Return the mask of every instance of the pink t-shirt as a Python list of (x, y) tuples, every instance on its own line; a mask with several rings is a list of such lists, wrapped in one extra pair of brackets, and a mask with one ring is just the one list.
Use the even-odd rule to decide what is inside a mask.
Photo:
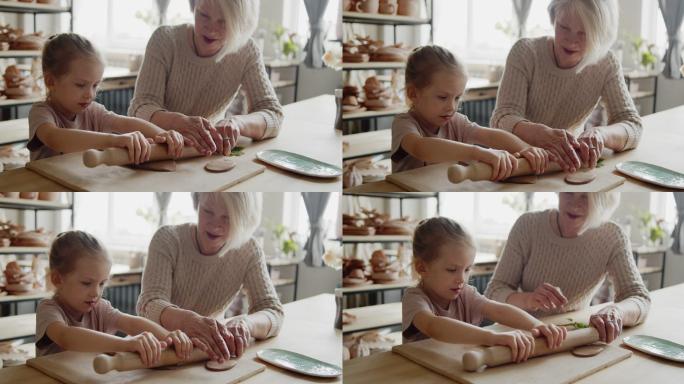
[(38, 128), (45, 123), (53, 123), (57, 128), (72, 129), (77, 129), (98, 132), (111, 132), (110, 128), (114, 119), (117, 115), (114, 113), (106, 110), (104, 106), (96, 102), (92, 102), (83, 112), (77, 114), (74, 120), (71, 120), (62, 114), (58, 112), (47, 102), (40, 102), (33, 105), (29, 113), (29, 142), (27, 146), (30, 151), (30, 160), (33, 161), (62, 154), (48, 147), (35, 135)]
[(61, 322), (68, 326), (82, 327), (104, 333), (113, 334), (117, 331), (116, 324), (118, 319), (122, 316), (121, 312), (113, 307), (109, 301), (101, 298), (96, 305), (90, 312), (80, 315), (64, 305), (58, 300), (54, 298), (40, 300), (36, 310), (36, 356), (42, 356), (55, 353), (62, 352), (62, 348), (51, 340), (46, 333), (47, 326), (55, 322)]
[(402, 334), (404, 343), (417, 341), (429, 338), (420, 332), (413, 324), (413, 320), (417, 314), (423, 311), (428, 311), (438, 316), (442, 316), (461, 321), (478, 326), (483, 321), (481, 306), (489, 300), (478, 292), (475, 287), (466, 284), (458, 297), (450, 302), (447, 308), (443, 308), (433, 302), (423, 290), (420, 285), (416, 287), (406, 289), (405, 293), (402, 300)]
[(422, 167), (428, 164), (410, 155), (400, 146), (403, 139), (407, 134), (414, 133), (422, 137), (432, 137), (472, 144), (472, 133), (481, 127), (475, 123), (471, 122), (467, 117), (459, 113), (455, 113), (451, 120), (439, 128), (436, 134), (433, 134), (424, 129), (414, 115), (410, 113), (399, 114), (395, 117), (392, 127), (392, 145), (391, 149), (392, 171), (394, 173)]

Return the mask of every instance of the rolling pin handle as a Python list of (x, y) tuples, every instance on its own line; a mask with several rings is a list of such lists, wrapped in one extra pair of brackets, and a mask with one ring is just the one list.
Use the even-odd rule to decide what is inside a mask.
[(100, 354), (94, 358), (93, 363), (93, 367), (95, 371), (100, 374), (104, 374), (114, 369), (114, 363), (115, 357), (110, 356), (105, 354)]
[(86, 166), (90, 168), (93, 168), (97, 166), (101, 163), (101, 158), (100, 160), (101, 154), (102, 152), (94, 149), (90, 149), (90, 150), (85, 151), (83, 155), (83, 161)]
[(466, 371), (473, 372), (477, 371), (481, 367), (485, 365), (484, 353), (481, 351), (467, 351), (463, 356), (463, 367)]

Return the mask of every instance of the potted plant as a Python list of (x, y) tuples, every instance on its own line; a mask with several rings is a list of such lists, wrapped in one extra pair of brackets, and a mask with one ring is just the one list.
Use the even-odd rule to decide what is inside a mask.
[(655, 45), (651, 43), (650, 45), (647, 40), (646, 40), (641, 37), (637, 36), (637, 37), (632, 38), (631, 42), (634, 53), (635, 69), (640, 68), (647, 71), (650, 70), (655, 70), (655, 67), (658, 60), (654, 51), (655, 49)]

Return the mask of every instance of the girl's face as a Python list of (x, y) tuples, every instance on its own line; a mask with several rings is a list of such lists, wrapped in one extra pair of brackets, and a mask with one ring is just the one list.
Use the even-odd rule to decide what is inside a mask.
[(588, 193), (573, 193), (565, 192), (559, 194), (559, 225), (564, 236), (574, 237), (580, 234), (580, 232), (586, 223), (589, 211), (589, 197)]
[(205, 1), (199, 0), (196, 5), (194, 14), (195, 18), (194, 31), (194, 42), (198, 56), (207, 57), (215, 55), (224, 47), (226, 39), (226, 22), (223, 11), (218, 3), (209, 1)]
[(198, 224), (197, 235), (200, 251), (204, 254), (215, 254), (225, 245), (228, 239), (229, 229), (228, 220), (229, 218), (225, 203), (219, 199), (209, 198), (205, 198), (200, 200), (198, 208)]
[(586, 52), (586, 36), (583, 24), (581, 20), (575, 13), (561, 10), (556, 16), (555, 25), (554, 52), (557, 62), (560, 68), (565, 69), (572, 68), (579, 64), (584, 59)]
[(49, 90), (50, 100), (60, 111), (68, 116), (72, 119), (79, 113), (84, 111), (94, 100), (103, 75), (104, 67), (99, 60), (91, 58), (77, 58), (71, 62), (69, 72), (57, 78), (48, 73), (45, 76), (46, 84)]
[(431, 83), (427, 86), (420, 89), (410, 86), (408, 88), (408, 96), (412, 103), (413, 110), (418, 113), (420, 117), (433, 127), (440, 127), (447, 123), (454, 115), (457, 111), (459, 102), (463, 95), (466, 86), (467, 78), (461, 74), (447, 70), (441, 70), (432, 74)]
[(441, 307), (447, 308), (449, 302), (457, 298), (467, 283), (469, 276), (475, 257), (475, 249), (454, 241), (449, 241), (438, 248), (438, 254), (435, 260), (428, 263), (418, 260), (416, 267), (417, 271), (420, 275), (423, 286), (427, 289), (433, 299), (437, 300)]
[(67, 304), (72, 309), (81, 313), (86, 313), (91, 311), (95, 307), (102, 295), (105, 285), (109, 278), (111, 263), (103, 257), (80, 257), (76, 262), (74, 270), (64, 275), (59, 274), (56, 270), (52, 273), (52, 279), (61, 300)]

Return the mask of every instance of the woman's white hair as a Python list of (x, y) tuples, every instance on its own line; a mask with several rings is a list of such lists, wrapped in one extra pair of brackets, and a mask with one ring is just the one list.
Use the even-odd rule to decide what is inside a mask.
[(262, 210), (262, 194), (257, 192), (205, 192), (200, 193), (192, 193), (192, 198), (195, 209), (199, 211), (199, 205), (206, 201), (211, 200), (223, 202), (228, 213), (228, 249), (236, 249), (242, 246), (249, 240), (260, 223)]
[(610, 220), (620, 201), (620, 194), (616, 192), (593, 192), (588, 194), (588, 213), (586, 221), (582, 230), (582, 232), (588, 229), (595, 228), (609, 221)]
[(548, 7), (548, 11), (552, 24), (555, 25), (557, 15), (561, 12), (569, 12), (573, 13), (579, 17), (583, 25), (586, 37), (586, 53), (584, 58), (576, 67), (578, 73), (588, 66), (596, 63), (603, 59), (617, 39), (618, 31), (618, 5), (617, 0), (552, 0)]
[(259, 0), (189, 0), (191, 10), (194, 12), (196, 5), (200, 2), (207, 2), (218, 6), (222, 9), (226, 27), (226, 41), (224, 46), (221, 51), (217, 54), (217, 61), (221, 60), (228, 54), (237, 52), (241, 48), (247, 43), (254, 33), (258, 25), (260, 2)]

